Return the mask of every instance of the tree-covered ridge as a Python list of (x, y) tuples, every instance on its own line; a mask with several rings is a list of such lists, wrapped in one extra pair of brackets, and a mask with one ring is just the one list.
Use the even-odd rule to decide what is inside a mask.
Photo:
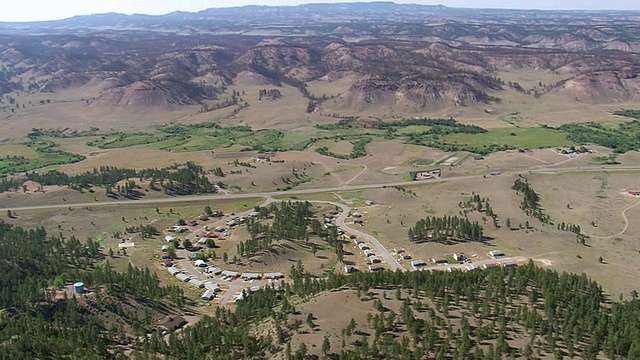
[[(67, 239), (61, 236), (50, 235), (42, 228), (26, 229), (0, 222), (0, 315), (0, 359), (50, 359), (69, 358), (96, 359), (115, 358), (114, 352), (110, 352), (125, 335), (123, 325), (130, 328), (129, 333), (144, 335), (155, 323), (152, 313), (142, 316), (136, 314), (140, 309), (128, 301), (135, 301), (149, 309), (163, 309), (167, 300), (180, 307), (184, 302), (182, 291), (176, 286), (161, 287), (158, 278), (148, 270), (130, 266), (125, 273), (113, 272), (108, 262), (97, 265), (103, 258), (98, 243), (89, 239), (83, 243), (73, 237)], [(82, 281), (94, 294), (83, 298), (82, 303), (74, 298), (61, 297), (55, 291), (68, 284), (68, 280)], [(114, 318), (110, 324), (106, 323), (103, 313), (112, 313)]]
[(206, 172), (202, 166), (197, 165), (192, 161), (185, 164), (176, 164), (163, 168), (152, 168), (140, 170), (105, 166), (77, 175), (71, 175), (55, 170), (44, 173), (29, 172), (23, 177), (11, 179), (4, 178), (0, 179), (0, 192), (10, 190), (16, 191), (27, 181), (32, 181), (44, 186), (51, 185), (67, 186), (73, 189), (79, 190), (88, 189), (94, 186), (103, 186), (108, 194), (113, 194), (117, 193), (126, 196), (133, 196), (135, 189), (139, 186), (132, 180), (127, 182), (123, 185), (117, 185), (121, 181), (129, 179), (138, 179), (142, 181), (150, 181), (150, 189), (161, 190), (155, 186), (159, 185), (168, 195), (185, 195), (215, 192), (215, 186), (209, 180)]
[[(339, 359), (382, 359), (391, 358), (414, 359), (471, 359), (520, 358), (547, 356), (565, 356), (593, 359), (599, 357), (636, 359), (640, 354), (640, 325), (637, 321), (640, 311), (639, 300), (608, 303), (600, 286), (583, 275), (567, 274), (539, 268), (531, 262), (526, 266), (467, 272), (394, 272), (356, 273), (349, 276), (334, 273), (323, 279), (313, 278), (300, 269), (292, 284), (284, 283), (284, 294), (270, 289), (260, 290), (239, 303), (234, 313), (220, 308), (214, 318), (207, 318), (171, 338), (168, 344), (154, 337), (145, 342), (136, 357), (141, 359), (163, 355), (173, 359), (214, 358), (218, 359), (265, 358), (284, 352), (286, 358), (307, 359), (306, 346), (294, 350), (287, 345), (300, 325), (288, 316), (296, 312), (294, 304), (322, 292), (335, 289), (355, 289), (366, 298), (372, 289), (391, 290), (396, 288), (410, 295), (404, 299), (400, 314), (389, 310), (375, 299), (373, 305), (379, 312), (370, 317), (369, 330), (359, 335), (353, 334), (355, 322), (343, 330), (344, 346), (327, 350), (328, 357)], [(273, 330), (267, 334), (259, 335), (248, 330), (267, 321)], [(514, 346), (522, 333), (530, 340), (521, 347)], [(350, 316), (344, 313), (331, 316)]]
[(477, 222), (472, 222), (466, 218), (462, 218), (457, 216), (445, 216), (441, 217), (431, 216), (426, 218), (418, 220), (415, 225), (408, 230), (408, 237), (411, 242), (421, 242), (434, 241), (438, 242), (455, 241), (483, 241), (483, 227)]

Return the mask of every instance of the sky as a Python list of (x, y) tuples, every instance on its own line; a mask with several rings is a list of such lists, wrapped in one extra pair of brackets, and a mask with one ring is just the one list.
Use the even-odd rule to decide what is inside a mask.
[[(38, 21), (63, 19), (77, 15), (83, 15), (112, 12), (129, 14), (136, 13), (159, 15), (179, 10), (193, 12), (209, 8), (214, 8), (249, 5), (297, 5), (308, 3), (356, 2), (352, 0), (17, 0), (4, 0), (0, 14), (0, 21)], [(483, 8), (560, 9), (603, 9), (640, 10), (640, 0), (634, 0), (395, 0), (396, 3), (415, 3), (429, 5), (443, 5), (453, 7)]]

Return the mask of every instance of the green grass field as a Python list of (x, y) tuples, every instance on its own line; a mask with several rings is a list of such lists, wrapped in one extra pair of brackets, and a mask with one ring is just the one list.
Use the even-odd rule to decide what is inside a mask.
[(571, 144), (567, 139), (567, 134), (561, 131), (539, 127), (540, 128), (500, 128), (492, 129), (485, 133), (477, 134), (450, 134), (443, 137), (446, 141), (461, 144), (466, 144), (478, 147), (483, 147), (493, 145), (508, 145), (517, 148), (531, 149), (536, 148), (542, 148), (560, 146), (565, 146)]

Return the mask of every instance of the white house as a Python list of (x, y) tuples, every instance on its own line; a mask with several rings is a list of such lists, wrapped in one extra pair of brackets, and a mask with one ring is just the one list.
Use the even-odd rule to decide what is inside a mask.
[(426, 266), (426, 262), (423, 260), (413, 260), (412, 262), (411, 260), (411, 265), (414, 269), (418, 269), (418, 268)]
[(215, 293), (213, 290), (209, 289), (207, 289), (202, 296), (202, 299), (205, 300), (211, 300), (215, 297)]
[(495, 258), (500, 257), (506, 255), (500, 250), (493, 250), (488, 253), (491, 258)]

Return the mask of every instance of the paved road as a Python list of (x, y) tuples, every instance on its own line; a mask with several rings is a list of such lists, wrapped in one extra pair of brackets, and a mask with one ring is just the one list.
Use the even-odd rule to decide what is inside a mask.
[[(348, 185), (333, 187), (308, 189), (271, 192), (221, 194), (190, 196), (184, 196), (168, 198), (118, 201), (91, 202), (87, 203), (65, 203), (46, 205), (42, 205), (19, 207), (8, 207), (0, 208), (0, 212), (6, 212), (6, 210), (16, 211), (78, 207), (120, 206), (146, 204), (181, 203), (203, 201), (221, 199), (238, 199), (262, 197), (267, 198), (280, 195), (296, 195), (326, 192), (360, 190), (399, 186), (405, 186), (418, 185), (428, 183), (435, 183), (466, 180), (473, 179), (481, 179), (489, 174), (481, 174), (479, 175), (471, 175), (448, 177), (419, 181), (404, 181), (384, 183), (355, 185)], [(529, 170), (502, 171), (503, 176), (511, 174), (544, 173), (558, 173), (608, 171), (636, 171), (640, 170), (640, 166), (630, 166), (613, 165), (609, 166), (599, 166), (577, 167), (556, 168), (552, 166), (547, 166)]]
[(378, 255), (382, 256), (383, 258), (389, 265), (393, 271), (399, 269), (402, 271), (407, 271), (393, 256), (376, 238), (370, 235), (353, 228), (346, 225), (345, 221), (349, 214), (350, 208), (344, 204), (333, 202), (326, 202), (339, 207), (343, 210), (342, 211), (336, 220), (336, 225), (341, 228), (350, 233), (360, 237), (368, 241), (373, 247)]

